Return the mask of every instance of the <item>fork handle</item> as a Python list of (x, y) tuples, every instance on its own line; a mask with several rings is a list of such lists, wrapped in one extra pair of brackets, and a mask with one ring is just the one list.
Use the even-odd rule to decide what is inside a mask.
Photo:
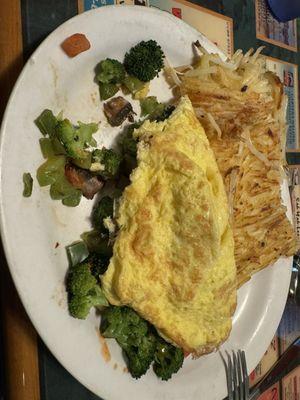
[(275, 383), (295, 368), (300, 364), (300, 337), (297, 338), (288, 348), (274, 365), (264, 378), (252, 389), (249, 400), (253, 400), (257, 398), (260, 394), (264, 392), (269, 388)]

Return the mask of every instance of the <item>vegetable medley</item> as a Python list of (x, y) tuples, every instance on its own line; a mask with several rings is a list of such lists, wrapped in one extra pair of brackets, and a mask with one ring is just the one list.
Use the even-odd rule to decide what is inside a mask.
[[(114, 219), (114, 211), (122, 190), (129, 182), (128, 176), (136, 165), (137, 143), (132, 134), (135, 128), (141, 125), (145, 119), (161, 121), (169, 117), (175, 106), (162, 104), (153, 96), (147, 97), (151, 80), (157, 76), (164, 64), (164, 55), (160, 46), (153, 40), (141, 42), (128, 51), (125, 56), (124, 63), (110, 58), (100, 61), (95, 70), (101, 100), (112, 99), (104, 103), (104, 112), (111, 126), (120, 126), (127, 118), (130, 122), (120, 140), (118, 151), (103, 147), (99, 148), (93, 136), (98, 130), (98, 124), (79, 122), (75, 124), (59, 115), (54, 115), (52, 111), (47, 109), (40, 114), (35, 122), (43, 136), (40, 140), (41, 151), (45, 161), (38, 169), (36, 177), (40, 186), (50, 186), (49, 194), (53, 200), (60, 200), (64, 206), (75, 207), (80, 203), (82, 196), (91, 199), (105, 187), (108, 181), (114, 186), (113, 195), (100, 198), (93, 210), (91, 218), (93, 230), (82, 234), (82, 240), (74, 243), (67, 247), (67, 253), (70, 265), (67, 280), (69, 311), (72, 317), (82, 319), (87, 317), (92, 307), (97, 307), (102, 314), (100, 332), (106, 338), (114, 338), (122, 348), (129, 371), (135, 379), (144, 375), (152, 363), (156, 375), (163, 380), (167, 380), (182, 367), (184, 356), (182, 350), (165, 341), (157, 332), (155, 328), (129, 307), (110, 306), (102, 291), (100, 277), (107, 269), (112, 255), (114, 239), (117, 233), (117, 225)], [(121, 96), (113, 97), (121, 90), (139, 100), (141, 108), (141, 120), (135, 120), (131, 104)], [(32, 190), (32, 176), (25, 172), (23, 176), (24, 187), (23, 196), (30, 197)]]

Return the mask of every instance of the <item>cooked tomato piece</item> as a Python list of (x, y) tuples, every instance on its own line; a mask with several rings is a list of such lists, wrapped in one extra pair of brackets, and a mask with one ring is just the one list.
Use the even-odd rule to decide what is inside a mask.
[(76, 33), (65, 39), (61, 46), (65, 53), (71, 58), (76, 56), (82, 52), (88, 50), (91, 46), (89, 41), (84, 34), (78, 33)]

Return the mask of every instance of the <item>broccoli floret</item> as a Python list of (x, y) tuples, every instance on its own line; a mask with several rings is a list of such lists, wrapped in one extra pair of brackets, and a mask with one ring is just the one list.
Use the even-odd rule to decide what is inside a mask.
[(91, 253), (93, 254), (90, 254), (86, 261), (91, 265), (91, 271), (92, 275), (96, 278), (98, 282), (100, 281), (99, 276), (104, 274), (106, 271), (108, 267), (110, 261), (110, 257), (108, 256), (102, 255), (95, 253)]
[(71, 315), (75, 318), (81, 319), (85, 319), (90, 311), (91, 307), (95, 307), (108, 306), (108, 303), (99, 285), (95, 285), (94, 288), (89, 291), (87, 295), (81, 296), (78, 295), (70, 296), (69, 305), (69, 311)]
[(56, 129), (56, 136), (63, 145), (66, 151), (68, 156), (75, 159), (83, 159), (88, 157), (89, 153), (84, 149), (90, 144), (94, 144), (92, 136), (98, 129), (98, 125), (95, 123), (86, 124), (79, 122), (78, 127), (74, 127), (68, 119), (63, 120), (58, 122)]
[(150, 96), (140, 100), (141, 110), (141, 114), (142, 116), (149, 115), (159, 115), (163, 112), (165, 108), (164, 104), (158, 102), (156, 97), (154, 96)]
[(119, 87), (115, 84), (107, 83), (106, 84), (99, 82), (99, 88), (100, 96), (101, 100), (106, 100), (112, 97), (119, 91)]
[(101, 325), (101, 332), (104, 337), (111, 338), (115, 338), (125, 346), (129, 338), (133, 335), (138, 337), (146, 336), (148, 329), (148, 323), (137, 314), (133, 309), (126, 307), (117, 307), (111, 306), (103, 312), (102, 316)]
[(132, 48), (126, 53), (124, 61), (124, 65), (127, 72), (131, 75), (137, 77), (140, 81), (147, 82), (151, 80), (158, 75), (164, 64), (163, 60), (164, 56), (163, 52), (160, 46), (153, 40), (146, 41), (148, 42), (143, 41), (138, 44)]
[(127, 361), (129, 371), (133, 377), (138, 378), (146, 373), (153, 360), (154, 362), (153, 369), (157, 376), (164, 380), (170, 379), (171, 375), (179, 370), (183, 364), (184, 356), (182, 350), (168, 343), (158, 335), (153, 327), (133, 310), (127, 307), (115, 307), (111, 306), (105, 309), (102, 315), (100, 330), (102, 335), (107, 338), (115, 338), (123, 350)]
[(124, 138), (123, 143), (123, 152), (133, 157), (136, 157), (137, 153), (137, 142), (132, 136), (128, 135), (127, 134)]
[(67, 118), (62, 120), (59, 114), (56, 118), (51, 111), (46, 109), (41, 114), (35, 121), (36, 124), (44, 136), (48, 136), (52, 140), (46, 139), (42, 139), (41, 146), (44, 156), (47, 157), (55, 155), (64, 154), (74, 159), (85, 159), (90, 154), (85, 150), (88, 145), (96, 146), (96, 142), (92, 136), (98, 129), (98, 124), (94, 123), (85, 124), (79, 121), (78, 126), (74, 126)]
[(177, 372), (182, 366), (184, 358), (184, 355), (182, 349), (176, 347), (159, 338), (157, 342), (157, 345), (154, 357), (154, 362), (153, 369), (156, 375), (163, 380), (167, 380), (171, 378), (172, 374)]
[(120, 164), (123, 158), (117, 153), (111, 149), (101, 148), (103, 149), (97, 149), (93, 151), (92, 158), (92, 163), (91, 170), (101, 176), (105, 179), (111, 179), (115, 177), (118, 173)]
[(139, 128), (142, 124), (145, 121), (142, 120), (135, 122), (128, 126), (125, 135), (122, 137), (121, 144), (123, 154), (126, 154), (136, 158), (137, 152), (137, 141), (133, 136), (134, 129)]
[(71, 296), (69, 300), (69, 312), (72, 317), (80, 319), (85, 319), (89, 313), (91, 307), (90, 300), (88, 296)]
[(134, 378), (138, 378), (146, 373), (153, 360), (154, 353), (156, 345), (156, 338), (152, 335), (147, 335), (147, 336), (139, 338), (139, 343), (137, 344), (133, 340), (131, 344), (124, 347), (125, 354), (128, 359), (128, 368), (131, 374)]
[(96, 279), (91, 273), (90, 264), (86, 263), (82, 263), (75, 266), (71, 268), (69, 273), (68, 280), (68, 291), (74, 295), (85, 295), (94, 287), (96, 283)]
[(100, 96), (102, 100), (106, 100), (113, 96), (118, 92), (119, 88), (119, 84), (123, 83), (125, 76), (125, 69), (123, 65), (119, 61), (112, 59), (107, 58), (99, 63), (96, 68), (96, 77), (99, 82)]
[(103, 233), (107, 233), (107, 229), (104, 227), (103, 223), (103, 219), (107, 217), (112, 217), (113, 215), (113, 206), (114, 202), (113, 199), (108, 196), (105, 196), (98, 202), (93, 211), (92, 216), (92, 220), (94, 227)]
[(129, 130), (123, 138), (122, 143), (122, 148), (123, 154), (126, 154), (136, 158), (137, 152), (137, 143), (136, 139), (134, 139), (131, 132)]
[(121, 143), (122, 152), (123, 156), (122, 171), (125, 175), (125, 176), (129, 176), (134, 168), (136, 168), (137, 164), (137, 140), (133, 137), (133, 133), (134, 129), (138, 128), (144, 121), (138, 121), (128, 126), (125, 134), (122, 138)]
[(171, 105), (166, 105), (157, 101), (157, 98), (154, 96), (150, 96), (145, 98), (140, 101), (142, 115), (147, 115), (149, 116), (147, 118), (151, 121), (161, 122), (170, 117), (175, 108), (175, 106)]
[(117, 60), (108, 58), (100, 62), (96, 68), (97, 77), (98, 81), (104, 84), (113, 84), (122, 83), (125, 77), (125, 69), (122, 63), (121, 63)]
[(175, 109), (175, 106), (171, 105), (167, 106), (165, 106), (162, 112), (157, 114), (156, 116), (155, 114), (149, 118), (151, 119), (149, 120), (154, 120), (157, 122), (159, 122), (164, 121), (164, 120), (169, 118), (172, 113)]
[(156, 341), (155, 337), (152, 333), (149, 323), (141, 318), (135, 311), (127, 307), (110, 307), (103, 311), (100, 329), (102, 336), (109, 338), (115, 338), (124, 351), (127, 360), (128, 368), (133, 377), (138, 378), (144, 374), (145, 374), (153, 360), (156, 347)]
[(85, 319), (88, 314), (91, 307), (94, 306), (108, 306), (108, 303), (103, 293), (101, 288), (97, 282), (97, 280), (92, 273), (92, 264), (85, 262), (72, 267), (71, 268), (68, 277), (67, 287), (69, 296), (69, 312), (74, 318)]

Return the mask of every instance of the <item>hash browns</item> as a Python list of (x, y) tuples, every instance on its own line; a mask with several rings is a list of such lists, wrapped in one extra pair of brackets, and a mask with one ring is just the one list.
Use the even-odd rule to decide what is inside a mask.
[(286, 207), (282, 204), (281, 187), (285, 155), (286, 125), (285, 116), (287, 103), (280, 80), (272, 73), (266, 70), (265, 58), (259, 54), (262, 49), (258, 49), (252, 56), (252, 49), (244, 55), (238, 50), (230, 61), (222, 61), (218, 55), (211, 55), (201, 48), (201, 56), (196, 65), (181, 68), (181, 73), (177, 76), (180, 80), (180, 95), (188, 95), (207, 134), (225, 184), (231, 210), (235, 247), (235, 255), (239, 285), (243, 284), (256, 272), (275, 262), (282, 256), (292, 256), (297, 250), (294, 229), (286, 215)]

